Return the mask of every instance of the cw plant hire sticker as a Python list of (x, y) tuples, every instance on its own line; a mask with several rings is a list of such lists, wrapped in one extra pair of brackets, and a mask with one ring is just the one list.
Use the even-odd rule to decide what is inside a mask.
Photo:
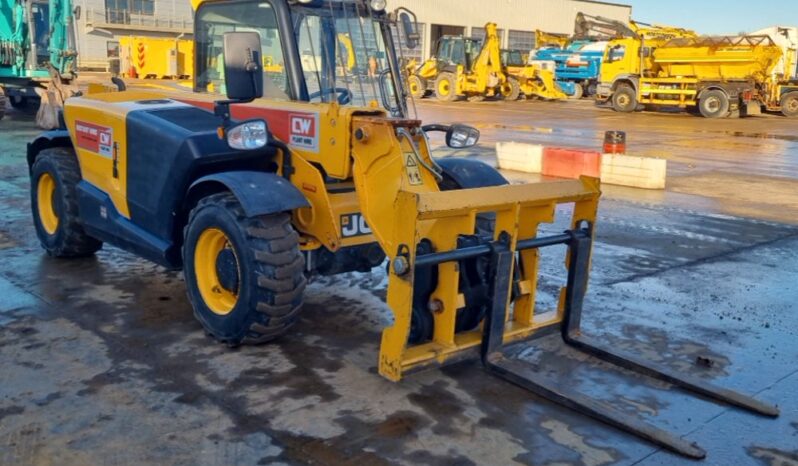
[(81, 148), (108, 158), (113, 157), (113, 128), (101, 126), (94, 124), (80, 121), (76, 121), (76, 145)]

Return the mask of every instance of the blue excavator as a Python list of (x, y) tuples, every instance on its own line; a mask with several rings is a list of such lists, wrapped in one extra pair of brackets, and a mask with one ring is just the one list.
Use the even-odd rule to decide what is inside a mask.
[(47, 129), (57, 126), (57, 119), (50, 117), (56, 113), (52, 110), (62, 106), (64, 100), (74, 92), (74, 88), (70, 85), (76, 76), (77, 62), (76, 36), (74, 26), (75, 19), (80, 13), (79, 9), (73, 9), (72, 0), (0, 0), (0, 120), (4, 115), (8, 104), (16, 108), (22, 108), (39, 101), (42, 106), (37, 117), (38, 124)]

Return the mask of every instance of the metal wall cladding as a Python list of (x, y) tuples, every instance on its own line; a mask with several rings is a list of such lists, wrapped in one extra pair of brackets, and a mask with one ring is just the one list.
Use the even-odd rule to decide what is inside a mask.
[(488, 22), (494, 22), (504, 30), (515, 30), (530, 31), (538, 29), (553, 33), (573, 33), (575, 16), (579, 12), (606, 17), (626, 22), (630, 19), (632, 7), (627, 5), (577, 0), (389, 0), (389, 9), (403, 6), (418, 14), (418, 22), (471, 27), (483, 27)]

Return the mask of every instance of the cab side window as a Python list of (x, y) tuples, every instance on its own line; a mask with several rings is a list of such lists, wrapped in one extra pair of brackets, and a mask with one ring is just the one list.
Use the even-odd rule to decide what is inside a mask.
[(264, 98), (280, 100), (290, 100), (288, 80), (284, 62), (283, 53), (275, 12), (268, 2), (258, 1), (244, 1), (235, 3), (213, 4), (203, 4), (197, 12), (197, 35), (195, 45), (197, 49), (197, 76), (194, 89), (199, 92), (209, 92), (223, 95), (226, 91), (224, 79), (223, 35), (228, 32), (239, 31), (253, 31), (259, 33), (261, 40), (264, 77)]

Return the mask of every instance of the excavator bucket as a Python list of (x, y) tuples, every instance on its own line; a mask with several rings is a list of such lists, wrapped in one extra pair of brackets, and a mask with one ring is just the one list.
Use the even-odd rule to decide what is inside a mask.
[[(593, 178), (448, 191), (441, 191), (424, 133), (412, 128), (418, 122), (358, 118), (352, 123), (362, 137), (353, 143), (354, 177), (363, 213), (390, 260), (387, 302), (394, 315), (394, 324), (383, 331), (379, 359), (379, 373), (394, 382), (414, 370), (480, 356), (486, 371), (551, 401), (580, 412), (689, 458), (702, 458), (706, 454), (700, 447), (588, 396), (567, 389), (504, 351), (504, 345), (551, 333), (544, 330), (558, 330), (567, 346), (613, 364), (669, 383), (702, 396), (766, 416), (778, 416), (778, 408), (746, 396), (676, 372), (620, 350), (602, 347), (597, 340), (579, 331), (587, 283), (600, 189), (598, 180)], [(540, 249), (565, 244), (567, 276), (556, 311), (540, 312), (534, 308)], [(560, 234), (539, 236), (540, 225), (554, 223), (558, 205), (571, 204), (570, 228)]]

